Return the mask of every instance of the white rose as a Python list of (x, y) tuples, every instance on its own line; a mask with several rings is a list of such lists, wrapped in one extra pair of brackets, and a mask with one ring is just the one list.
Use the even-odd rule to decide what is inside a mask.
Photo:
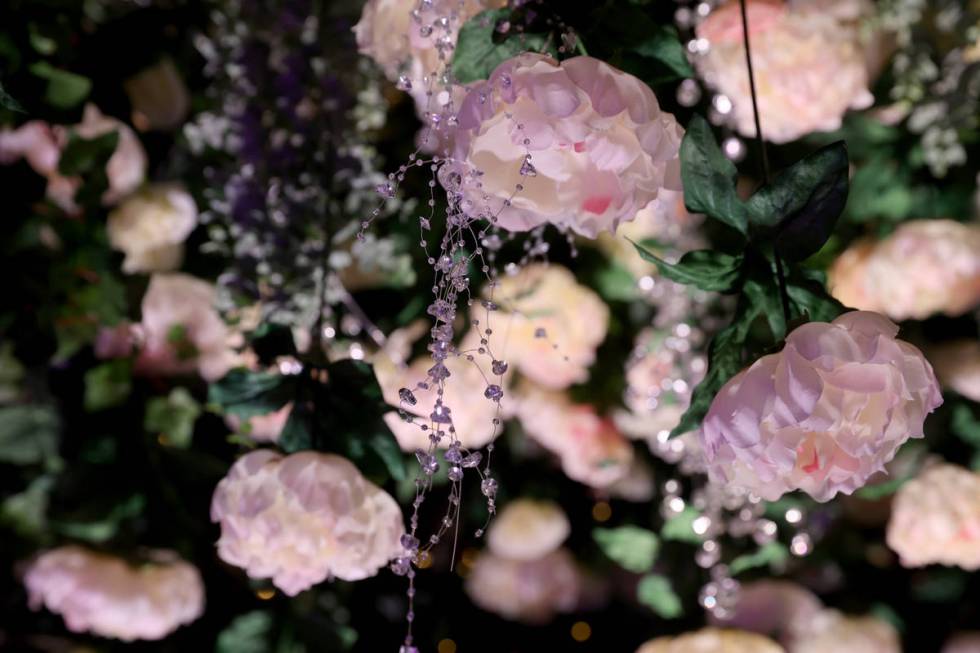
[(107, 228), (111, 246), (125, 253), (123, 271), (129, 273), (170, 271), (180, 266), (183, 258), (183, 242), (193, 230), (197, 222), (197, 209), (192, 197), (178, 185), (168, 184), (157, 184), (131, 195), (109, 214)]

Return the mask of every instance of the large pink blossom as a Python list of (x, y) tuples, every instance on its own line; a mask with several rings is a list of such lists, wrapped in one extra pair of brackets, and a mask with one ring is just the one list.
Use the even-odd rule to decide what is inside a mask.
[(898, 553), (903, 566), (915, 567), (936, 563), (961, 567), (970, 571), (980, 569), (980, 474), (949, 464), (938, 464), (927, 469), (902, 486), (895, 497), (887, 531), (887, 544)]
[(716, 395), (704, 420), (701, 439), (711, 478), (745, 488), (771, 501), (785, 493), (799, 488), (820, 501), (827, 501), (839, 492), (850, 494), (884, 466), (907, 439), (922, 436), (925, 416), (942, 403), (938, 382), (930, 366), (917, 348), (896, 338), (898, 327), (878, 314), (856, 311), (842, 315), (831, 323), (813, 322), (800, 326), (787, 336), (783, 351), (763, 357), (728, 381)]
[[(880, 57), (881, 42), (862, 31), (860, 22), (873, 11), (873, 3), (865, 0), (750, 0), (747, 4), (751, 48), (762, 132), (767, 139), (780, 143), (794, 140), (814, 131), (830, 131), (838, 128), (847, 109), (864, 109), (874, 102), (869, 87)], [(706, 41), (707, 47), (695, 60), (700, 75), (730, 101), (736, 127), (745, 136), (755, 136), (753, 112), (745, 57), (739, 0), (728, 0), (710, 14), (697, 28), (698, 39)]]
[(401, 552), (400, 538), (404, 531), (400, 508), (391, 496), (366, 479), (352, 463), (340, 456), (309, 451), (283, 456), (265, 448), (248, 453), (239, 459), (216, 488), (211, 505), (211, 519), (221, 525), (221, 536), (217, 544), (219, 556), (226, 562), (244, 568), (252, 578), (268, 578), (285, 593), (292, 596), (331, 577), (354, 581), (370, 577)]
[(30, 563), (24, 578), (31, 608), (38, 609), (42, 606), (62, 616), (68, 629), (74, 632), (85, 632), (126, 641), (162, 639), (182, 625), (192, 622), (204, 612), (204, 587), (198, 570), (171, 551), (155, 550), (150, 553), (148, 563), (134, 566), (121, 559), (72, 545), (45, 551)]
[(672, 115), (662, 112), (652, 91), (642, 81), (599, 60), (583, 56), (558, 62), (544, 55), (524, 53), (500, 64), (487, 81), (472, 85), (460, 107), (452, 151), (455, 164), (442, 168), (441, 179), (448, 190), (462, 194), (461, 208), (472, 217), (486, 217), (507, 230), (523, 231), (548, 223), (565, 227), (593, 239), (599, 231), (614, 231), (620, 222), (631, 220), (664, 189), (680, 190), (679, 146), (683, 131)]

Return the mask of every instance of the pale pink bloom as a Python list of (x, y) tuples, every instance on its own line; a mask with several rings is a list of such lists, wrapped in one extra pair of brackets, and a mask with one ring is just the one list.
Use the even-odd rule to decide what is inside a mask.
[(943, 386), (953, 390), (961, 395), (974, 401), (980, 402), (980, 341), (962, 339), (928, 348), (928, 356)]
[(63, 148), (67, 145), (71, 131), (84, 139), (92, 139), (114, 131), (118, 133), (118, 143), (106, 166), (109, 187), (103, 196), (103, 204), (113, 205), (137, 188), (144, 181), (147, 165), (147, 157), (139, 140), (131, 129), (119, 120), (103, 115), (92, 103), (85, 106), (82, 122), (71, 127), (58, 126), (54, 127), (38, 121), (31, 121), (14, 130), (0, 130), (0, 163), (10, 163), (24, 157), (35, 171), (48, 179), (47, 196), (64, 210), (71, 212), (78, 210), (73, 199), (81, 183), (81, 179), (65, 177), (57, 171)]
[[(237, 431), (241, 429), (246, 437), (256, 442), (277, 442), (283, 429), (288, 421), (293, 407), (293, 402), (289, 402), (277, 410), (266, 414), (253, 416), (243, 420), (235, 415), (226, 415), (225, 420), (230, 428)], [(247, 429), (242, 429), (242, 424), (247, 425)]]
[(123, 84), (132, 106), (132, 121), (140, 130), (169, 130), (178, 127), (185, 119), (190, 109), (190, 97), (187, 87), (172, 60), (166, 59), (144, 69), (128, 79)]
[(184, 273), (153, 274), (142, 302), (142, 320), (139, 326), (142, 345), (136, 364), (137, 370), (150, 374), (186, 374), (198, 371), (204, 379), (212, 381), (222, 377), (231, 369), (243, 361), (233, 348), (241, 336), (229, 329), (215, 308), (215, 287), (209, 283)]
[(807, 322), (787, 335), (783, 351), (764, 356), (729, 380), (716, 395), (703, 422), (701, 440), (711, 479), (747, 489), (767, 500), (774, 500), (790, 490), (801, 489), (819, 501), (827, 501), (839, 493), (851, 494), (884, 466), (907, 439), (923, 436), (924, 417), (943, 402), (932, 368), (917, 348), (896, 338), (898, 327), (879, 314), (856, 311), (843, 314), (831, 323)]
[(624, 476), (604, 489), (610, 496), (632, 502), (643, 503), (651, 500), (654, 495), (654, 477), (653, 470), (642, 459), (635, 457), (632, 463)]
[(110, 243), (112, 247), (125, 253), (123, 272), (130, 273), (164, 272), (178, 268), (182, 262), (184, 249), (183, 243), (197, 225), (197, 208), (192, 197), (180, 186), (175, 184), (155, 184), (131, 195), (109, 214), (107, 228)]
[(513, 560), (501, 557), (489, 552), (482, 552), (476, 559), (466, 581), (465, 588), (472, 601), (479, 607), (508, 619), (533, 624), (548, 623), (556, 614), (574, 611), (583, 599), (583, 591), (586, 580), (583, 573), (567, 550), (560, 548), (540, 558), (532, 560)]
[(517, 274), (500, 277), (492, 291), (492, 299), (500, 308), (487, 316), (482, 306), (473, 308), (473, 317), (487, 323), (493, 330), (490, 346), (496, 356), (539, 385), (555, 389), (560, 389), (588, 380), (589, 369), (595, 360), (596, 350), (605, 338), (609, 320), (609, 309), (594, 291), (578, 283), (569, 269), (555, 265), (534, 264), (523, 267)]
[(494, 555), (511, 560), (532, 560), (541, 558), (559, 548), (570, 533), (570, 524), (565, 514), (559, 505), (550, 501), (521, 498), (507, 503), (491, 523), (487, 535), (487, 542), (489, 549)]
[[(384, 419), (403, 451), (428, 450), (433, 427), (441, 426), (447, 432), (449, 425), (434, 423), (430, 418), (438, 398), (438, 388), (426, 373), (436, 364), (430, 355), (422, 355), (408, 364), (402, 363), (403, 354), (407, 353), (408, 344), (401, 342), (407, 338), (409, 343), (417, 337), (413, 329), (395, 331), (389, 338), (389, 346), (374, 358), (374, 371), (386, 402), (413, 416), (413, 422), (406, 421), (395, 410), (385, 414)], [(448, 408), (455, 437), (464, 449), (477, 449), (489, 443), (502, 429), (493, 421), (510, 415), (509, 374), (499, 377), (494, 375), (486, 358), (474, 356), (474, 361), (467, 360), (467, 354), (455, 353), (449, 355), (443, 362), (450, 375), (443, 383), (443, 407)], [(505, 395), (499, 404), (484, 395), (489, 384), (499, 384)], [(479, 340), (475, 333), (470, 333), (460, 345), (458, 350), (472, 352)], [(402, 401), (399, 392), (403, 388), (410, 389), (418, 402), (413, 405)], [(447, 434), (440, 439), (439, 446), (446, 449), (452, 440)], [(428, 384), (428, 389), (417, 386), (421, 381)], [(420, 429), (425, 424), (428, 430)]]
[(306, 451), (285, 456), (267, 449), (258, 449), (240, 458), (216, 488), (211, 505), (211, 519), (221, 525), (221, 536), (217, 544), (219, 558), (228, 563), (243, 568), (252, 579), (268, 578), (287, 595), (293, 596), (329, 578), (356, 581), (372, 576), (401, 552), (400, 538), (404, 531), (400, 508), (391, 496), (365, 478), (351, 462), (337, 455)]
[(631, 444), (618, 430), (611, 419), (598, 415), (594, 407), (586, 404), (573, 404), (566, 393), (525, 385), (518, 390), (517, 414), (527, 435), (559, 457), (564, 472), (569, 478), (596, 488), (609, 488), (628, 477), (633, 467), (634, 452)]
[[(750, 29), (750, 41), (762, 132), (768, 140), (778, 143), (792, 141), (815, 131), (831, 131), (840, 127), (842, 118), (847, 110), (868, 108), (874, 100), (869, 88), (881, 58), (882, 42), (861, 29), (862, 20), (873, 13), (873, 3), (868, 0), (749, 0), (747, 9)], [(707, 41), (707, 48), (695, 60), (696, 67), (706, 82), (731, 101), (731, 109), (737, 129), (743, 136), (755, 136), (755, 130), (738, 0), (729, 0), (710, 14), (696, 29), (697, 37)]]
[(980, 632), (963, 632), (956, 634), (945, 643), (941, 653), (980, 653)]
[(885, 653), (902, 653), (900, 639), (894, 628), (887, 622), (871, 616), (856, 617), (843, 614), (835, 610), (826, 609), (811, 618), (806, 628), (798, 632), (793, 642), (788, 648), (789, 653)]
[(951, 220), (917, 220), (903, 223), (889, 236), (879, 242), (863, 239), (854, 244), (837, 259), (829, 271), (828, 285), (832, 294), (845, 305), (860, 309), (880, 312), (896, 320), (923, 319), (939, 312), (953, 317), (961, 315), (980, 304), (980, 225), (959, 223)]
[(652, 90), (640, 80), (589, 56), (572, 57), (559, 63), (544, 54), (523, 53), (500, 64), (487, 81), (471, 85), (458, 113), (458, 127), (453, 140), (453, 163), (439, 171), (443, 184), (452, 191), (458, 187), (464, 198), (461, 205), (467, 215), (492, 219), (497, 225), (511, 231), (525, 231), (544, 224), (554, 224), (593, 239), (600, 231), (615, 231), (620, 222), (631, 220), (664, 189), (680, 190), (679, 145), (684, 132), (672, 115), (662, 112)]
[(175, 552), (164, 550), (151, 550), (148, 562), (136, 567), (119, 558), (87, 550), (78, 546), (70, 545), (46, 551), (31, 562), (24, 577), (30, 605), (35, 610), (43, 607), (62, 616), (68, 629), (74, 632), (84, 632), (125, 641), (162, 639), (181, 626), (195, 621), (204, 611), (204, 589), (200, 574), (195, 567), (179, 558)]
[(647, 642), (637, 649), (636, 653), (784, 653), (783, 648), (771, 640), (755, 633), (707, 627), (700, 630), (675, 636), (660, 637)]
[(936, 563), (961, 567), (971, 571), (980, 569), (980, 474), (949, 464), (939, 464), (927, 468), (900, 488), (894, 499), (887, 531), (887, 543), (899, 556), (903, 567), (916, 567)]
[(138, 343), (139, 336), (138, 327), (128, 322), (123, 322), (113, 327), (101, 327), (98, 332), (93, 346), (96, 357), (102, 359), (123, 358), (131, 355)]
[(739, 591), (737, 602), (731, 615), (724, 619), (716, 619), (717, 623), (724, 626), (762, 634), (773, 637), (785, 646), (791, 641), (795, 633), (807, 628), (811, 619), (823, 609), (822, 603), (818, 597), (804, 587), (788, 581), (774, 580), (761, 580), (743, 585)]

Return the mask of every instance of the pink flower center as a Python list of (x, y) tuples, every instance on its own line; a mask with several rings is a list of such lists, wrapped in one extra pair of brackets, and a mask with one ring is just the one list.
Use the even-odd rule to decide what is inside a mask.
[(611, 203), (612, 199), (611, 196), (594, 196), (586, 199), (582, 204), (582, 208), (584, 211), (596, 214), (603, 214), (607, 209)]
[(586, 145), (584, 141), (582, 141), (574, 143), (574, 151), (578, 153), (584, 152), (586, 149)]

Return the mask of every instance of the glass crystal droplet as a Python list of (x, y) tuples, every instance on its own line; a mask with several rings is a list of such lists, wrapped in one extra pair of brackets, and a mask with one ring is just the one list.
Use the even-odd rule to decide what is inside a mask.
[(401, 75), (398, 79), (396, 86), (399, 90), (408, 91), (412, 89), (412, 83), (407, 75)]
[(467, 468), (474, 468), (479, 465), (482, 460), (482, 454), (479, 452), (473, 452), (462, 459), (460, 463), (462, 467)]
[(520, 175), (530, 177), (536, 177), (537, 173), (536, 169), (531, 162), (531, 155), (526, 155), (523, 161), (522, 165), (520, 169)]
[(508, 365), (505, 361), (495, 360), (491, 364), (491, 369), (494, 375), (500, 376), (506, 373), (508, 369)]
[(400, 400), (405, 403), (413, 406), (417, 404), (417, 399), (414, 394), (410, 389), (403, 387), (398, 392)]
[(457, 464), (461, 462), (463, 458), (462, 453), (460, 452), (458, 443), (453, 443), (446, 451), (444, 455), (444, 459), (448, 462), (453, 464)]
[(408, 533), (406, 533), (401, 536), (400, 541), (402, 547), (409, 551), (416, 551), (419, 547), (419, 540), (414, 536)]
[(493, 401), (499, 401), (503, 396), (503, 392), (500, 386), (495, 384), (490, 384), (485, 391), (485, 397)]
[(390, 565), (391, 571), (397, 575), (402, 576), (406, 575), (410, 567), (410, 559), (407, 557), (399, 557), (392, 561)]
[(540, 327), (535, 330), (534, 335), (535, 338), (543, 338), (547, 337), (547, 333), (545, 329)]
[(464, 474), (463, 469), (459, 466), (451, 466), (448, 471), (448, 476), (449, 480), (454, 482), (458, 481), (462, 479)]

